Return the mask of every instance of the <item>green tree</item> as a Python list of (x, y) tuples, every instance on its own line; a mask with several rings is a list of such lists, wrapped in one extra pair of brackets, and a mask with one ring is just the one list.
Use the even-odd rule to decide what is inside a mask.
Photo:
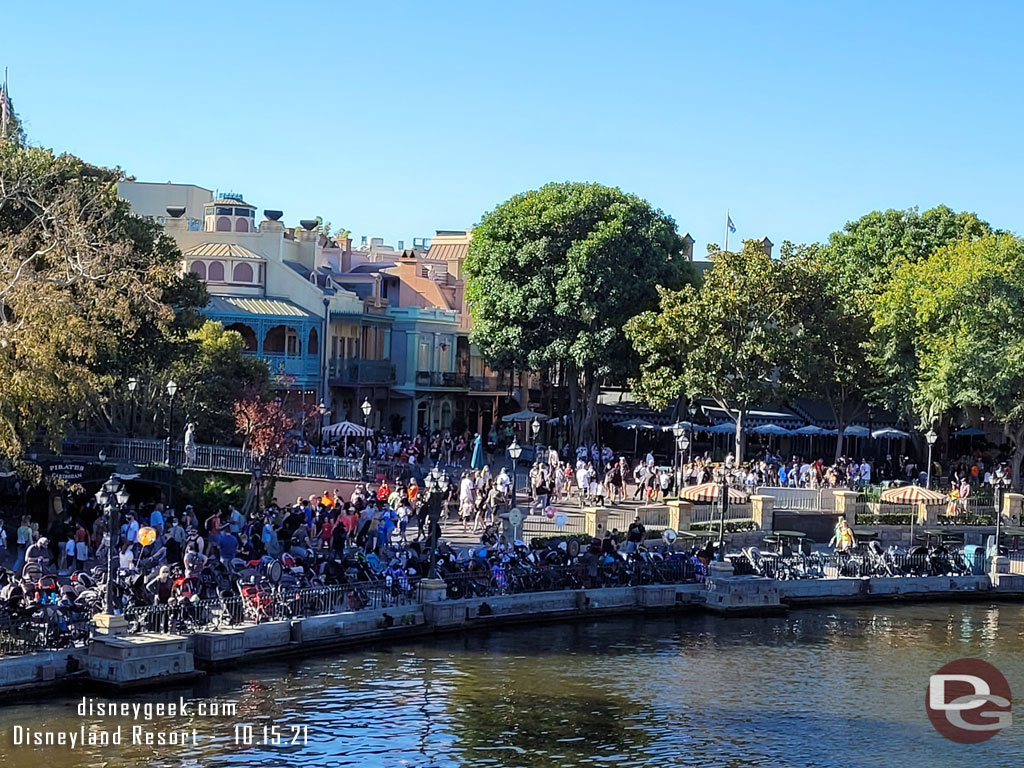
[[(835, 294), (851, 304), (857, 317), (871, 313), (877, 296), (885, 290), (890, 280), (905, 264), (927, 259), (938, 250), (952, 243), (974, 240), (991, 233), (991, 227), (971, 212), (956, 212), (945, 205), (921, 212), (917, 209), (874, 211), (846, 224), (843, 230), (832, 234), (825, 244), (816, 249), (815, 259), (835, 287)], [(871, 388), (871, 399), (903, 417), (912, 418), (915, 412), (906, 383), (915, 379), (915, 356), (908, 326), (889, 326), (865, 335), (865, 359), (870, 361), (875, 378)]]
[(976, 407), (987, 409), (1003, 426), (1013, 446), (1013, 477), (1019, 488), (1021, 463), (1024, 459), (1024, 240), (1008, 234), (992, 234), (973, 240), (963, 239), (940, 249), (927, 258), (902, 264), (879, 298), (874, 315), (876, 332), (880, 337), (905, 336), (910, 339), (909, 352), (915, 374), (905, 382), (914, 412), (924, 428), (939, 414), (948, 409)]
[(116, 184), (122, 172), (90, 166), (79, 159), (9, 140), (0, 142), (0, 453), (14, 458), (39, 434), (56, 448), (72, 423), (97, 412), (112, 388), (157, 349), (155, 341), (185, 330), (178, 325), (193, 316), (185, 310), (179, 319), (174, 310), (200, 298), (201, 291), (178, 274), (180, 253), (157, 225), (132, 214), (127, 203), (116, 196)]
[(867, 398), (877, 385), (874, 369), (867, 361), (866, 346), (872, 324), (871, 308), (875, 297), (872, 292), (851, 290), (840, 272), (832, 268), (830, 261), (822, 258), (820, 245), (796, 246), (784, 242), (782, 249), (782, 267), (788, 277), (793, 305), (791, 320), (792, 342), (786, 349), (787, 391), (793, 395), (825, 400), (829, 406), (838, 432), (834, 457), (837, 461), (843, 454), (844, 429), (864, 414), (868, 408)]
[(599, 387), (605, 379), (624, 379), (635, 369), (636, 359), (622, 328), (628, 320), (657, 302), (657, 285), (675, 289), (692, 279), (692, 266), (681, 256), (682, 242), (672, 219), (636, 196), (598, 184), (556, 182), (512, 198), (485, 215), (475, 230), (466, 263), (467, 296), (474, 322), (472, 337), (493, 368), (539, 370), (564, 366), (578, 440), (593, 435)]
[(749, 240), (740, 253), (721, 253), (705, 276), (699, 289), (689, 285), (678, 291), (661, 290), (659, 310), (641, 313), (625, 327), (640, 359), (640, 376), (632, 382), (637, 396), (659, 408), (683, 394), (709, 396), (736, 422), (735, 453), (738, 461), (742, 461), (744, 420), (751, 406), (771, 401), (777, 396), (780, 371), (789, 359), (788, 349), (793, 343), (794, 296), (788, 265), (769, 259), (758, 242)]

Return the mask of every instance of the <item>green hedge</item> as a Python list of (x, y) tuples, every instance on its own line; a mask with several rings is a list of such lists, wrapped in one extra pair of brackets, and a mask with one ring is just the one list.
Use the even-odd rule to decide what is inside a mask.
[[(744, 521), (727, 521), (724, 526), (725, 533), (733, 533), (757, 530), (757, 526), (753, 520), (748, 520)], [(709, 522), (705, 523), (696, 523), (691, 526), (691, 530), (702, 531), (718, 530), (719, 526), (717, 522)]]
[(911, 521), (911, 514), (907, 513), (884, 513), (880, 514), (865, 514), (857, 515), (856, 520), (856, 525), (882, 525), (909, 526)]

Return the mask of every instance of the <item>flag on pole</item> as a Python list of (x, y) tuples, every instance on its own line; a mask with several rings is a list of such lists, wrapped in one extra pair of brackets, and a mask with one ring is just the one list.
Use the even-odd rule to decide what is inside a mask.
[(729, 215), (727, 213), (727, 225), (729, 232), (736, 233), (736, 228)]
[(0, 88), (0, 138), (6, 138), (9, 123), (13, 111), (8, 92), (7, 79), (7, 72), (5, 67), (4, 80), (3, 84)]

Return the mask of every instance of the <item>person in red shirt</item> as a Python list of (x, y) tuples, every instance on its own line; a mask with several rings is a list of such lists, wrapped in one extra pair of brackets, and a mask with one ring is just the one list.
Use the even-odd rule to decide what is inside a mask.
[(379, 488), (377, 492), (377, 499), (380, 501), (387, 501), (390, 496), (391, 491), (386, 481), (382, 481)]

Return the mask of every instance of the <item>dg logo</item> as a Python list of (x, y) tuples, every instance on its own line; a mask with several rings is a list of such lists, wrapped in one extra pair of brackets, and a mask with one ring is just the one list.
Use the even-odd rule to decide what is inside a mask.
[(996, 667), (980, 659), (967, 658), (950, 662), (930, 677), (926, 695), (926, 710), (931, 723), (940, 734), (958, 744), (975, 744), (988, 740), (1012, 722), (1010, 689), (1007, 680)]

